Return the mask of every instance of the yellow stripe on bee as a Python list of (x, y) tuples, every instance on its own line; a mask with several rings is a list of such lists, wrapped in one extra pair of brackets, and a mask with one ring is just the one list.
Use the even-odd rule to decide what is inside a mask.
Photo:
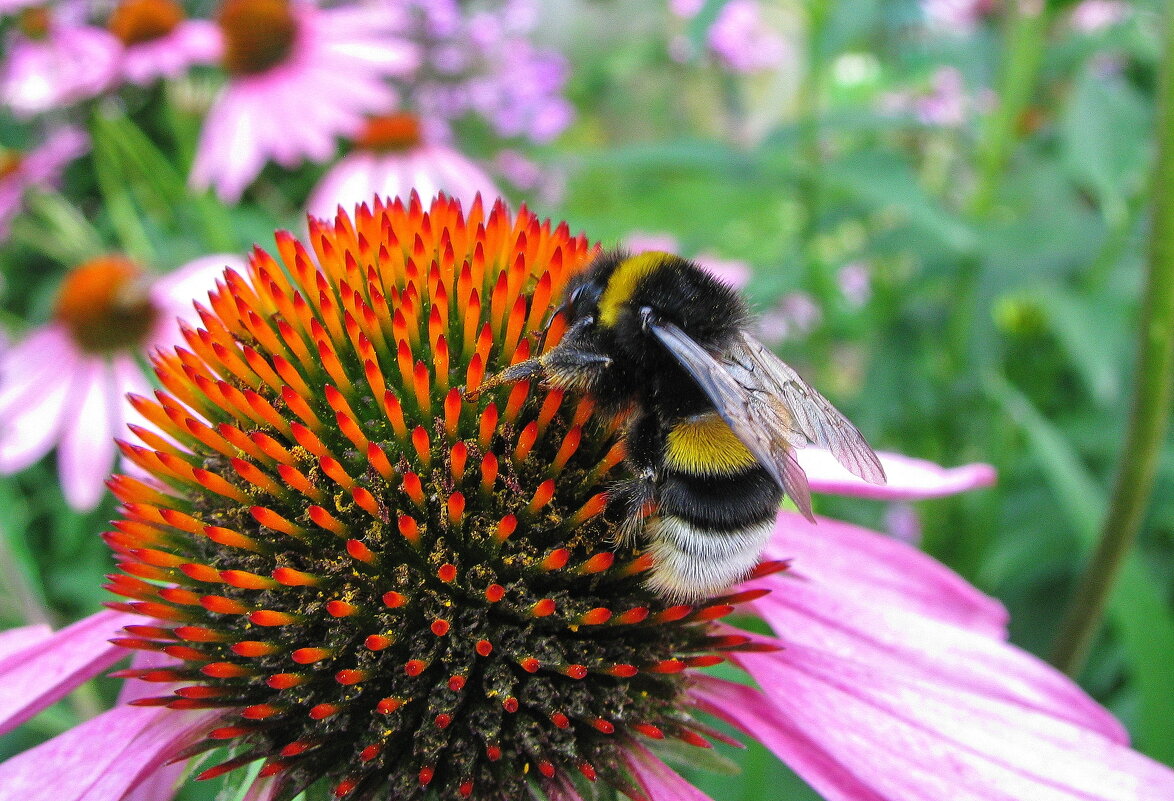
[(639, 281), (663, 265), (672, 255), (667, 253), (651, 251), (636, 255), (622, 261), (612, 273), (599, 302), (599, 322), (605, 327), (612, 327), (618, 322), (622, 307), (632, 296)]
[(723, 420), (715, 412), (688, 419), (676, 425), (668, 432), (665, 453), (665, 464), (668, 468), (692, 475), (731, 475), (739, 473), (756, 464), (757, 460)]

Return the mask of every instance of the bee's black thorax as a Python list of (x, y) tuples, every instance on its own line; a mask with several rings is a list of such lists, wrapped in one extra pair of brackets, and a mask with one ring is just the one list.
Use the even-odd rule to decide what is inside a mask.
[(662, 319), (673, 322), (704, 348), (717, 354), (727, 347), (745, 326), (748, 313), (741, 296), (694, 263), (668, 254), (641, 254), (635, 257), (618, 250), (604, 253), (567, 288), (571, 321), (592, 315), (596, 322), (575, 346), (608, 355), (613, 362), (589, 390), (605, 409), (616, 410), (634, 404), (654, 408), (664, 419), (701, 413), (713, 407), (694, 381), (643, 324), (641, 312), (646, 307)]

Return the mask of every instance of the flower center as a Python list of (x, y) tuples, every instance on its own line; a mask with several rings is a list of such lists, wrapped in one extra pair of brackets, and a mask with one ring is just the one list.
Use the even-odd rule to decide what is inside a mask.
[(52, 12), (47, 6), (35, 6), (23, 10), (17, 17), (17, 26), (21, 33), (30, 39), (43, 39), (47, 37), (52, 24)]
[(109, 30), (127, 46), (131, 46), (163, 38), (170, 34), (185, 18), (182, 7), (174, 0), (124, 0), (113, 12), (108, 23)]
[(393, 152), (410, 150), (420, 145), (421, 141), (420, 121), (414, 114), (401, 113), (369, 118), (364, 128), (355, 139), (355, 145), (363, 149), (381, 152)]
[(24, 154), (18, 150), (0, 149), (0, 180), (6, 179), (19, 171), (24, 162)]
[(297, 22), (287, 0), (226, 0), (221, 6), (217, 19), (225, 38), (224, 67), (233, 75), (244, 76), (262, 73), (286, 61), (293, 48), (297, 32)]
[(135, 264), (125, 258), (112, 256), (95, 259), (76, 268), (66, 277), (57, 299), (55, 317), (65, 325), (75, 342), (83, 351), (100, 354), (135, 349), (144, 344), (158, 316), (158, 312), (149, 299), (143, 273)]
[[(529, 356), (565, 284), (594, 253), (585, 240), (524, 213), (513, 219), (500, 204), (484, 216), (479, 200), (465, 218), (456, 203), (440, 197), (426, 214), (414, 198), (410, 205), (360, 207), (357, 219), (310, 225), (311, 249), (282, 234), (277, 241), (284, 264), (256, 252), (246, 278), (229, 273), (185, 351), (158, 357), (156, 371), (169, 394), (131, 400), (180, 449), (149, 433), (146, 447), (124, 446), (125, 455), (163, 483), (151, 485), (123, 476), (112, 482), (126, 518), (106, 537), (124, 571), (109, 587), (131, 601), (113, 606), (153, 617), (118, 642), (182, 660), (175, 668), (124, 671), (120, 675), (169, 684), (166, 694), (139, 702), (176, 708), (224, 708), (223, 722), (186, 755), (228, 746), (222, 762), (200, 774), (207, 779), (259, 759), (286, 799), (321, 779), (337, 797), (500, 801), (528, 797), (530, 783), (566, 786), (573, 777), (631, 788), (621, 760), (624, 737), (667, 737), (703, 744), (685, 707), (686, 667), (720, 662), (717, 651), (746, 645), (746, 640), (714, 635), (707, 622), (729, 612), (736, 598), (716, 599), (698, 607), (666, 605), (642, 583), (650, 561), (630, 547), (612, 548), (614, 525), (605, 518), (606, 494), (624, 465), (619, 422), (598, 416), (590, 401), (524, 382), (465, 398), (458, 386), (476, 387), (486, 374)], [(552, 346), (561, 334), (557, 320), (545, 337)]]

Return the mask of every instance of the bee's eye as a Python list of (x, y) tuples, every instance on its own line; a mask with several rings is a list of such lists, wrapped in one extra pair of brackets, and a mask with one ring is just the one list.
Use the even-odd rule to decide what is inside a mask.
[(572, 291), (568, 299), (568, 304), (573, 307), (577, 305), (578, 302), (582, 297), (586, 289), (586, 285), (580, 285)]

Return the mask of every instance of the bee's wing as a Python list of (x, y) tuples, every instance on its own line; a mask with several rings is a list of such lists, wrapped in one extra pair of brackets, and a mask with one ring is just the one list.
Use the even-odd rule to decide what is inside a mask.
[(776, 356), (765, 346), (744, 332), (741, 339), (729, 352), (730, 368), (736, 381), (764, 390), (778, 398), (784, 407), (780, 415), (791, 419), (789, 430), (805, 438), (808, 443), (827, 449), (841, 465), (854, 475), (872, 484), (885, 484), (886, 476), (878, 457), (857, 428), (849, 421), (825, 398), (807, 383), (788, 365)]
[(752, 365), (717, 359), (671, 322), (650, 319), (646, 322), (657, 338), (674, 356), (704, 391), (721, 417), (807, 518), (814, 522), (807, 477), (795, 458), (792, 444), (806, 444), (810, 439), (797, 430), (784, 405), (771, 397), (770, 391), (754, 380)]

